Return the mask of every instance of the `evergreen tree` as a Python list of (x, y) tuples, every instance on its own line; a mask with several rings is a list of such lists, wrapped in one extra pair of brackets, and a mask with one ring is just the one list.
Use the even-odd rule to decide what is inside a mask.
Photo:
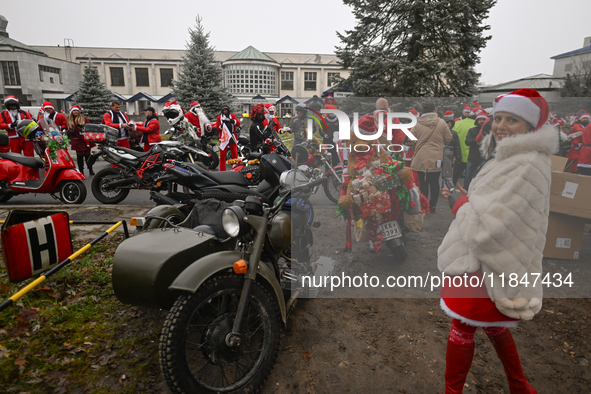
[(471, 96), (475, 94), (479, 75), (473, 68), (480, 61), (479, 52), (491, 37), (482, 34), (491, 27), (481, 24), (497, 0), (344, 0), (344, 3), (353, 7), (357, 23), (354, 29), (338, 35), (342, 43), (336, 52), (345, 68), (351, 68), (351, 75), (343, 82), (353, 87), (356, 96), (389, 96), (410, 97), (433, 96), (441, 97), (454, 96)]
[(228, 104), (229, 98), (223, 83), (223, 76), (221, 66), (215, 61), (214, 48), (209, 46), (209, 33), (205, 34), (201, 18), (197, 16), (195, 29), (189, 29), (190, 38), (186, 45), (186, 51), (182, 58), (181, 70), (177, 80), (173, 81), (173, 93), (176, 99), (182, 107), (188, 109), (191, 102), (198, 101), (210, 119), (218, 115), (223, 104)]
[(100, 123), (106, 111), (110, 108), (110, 104), (113, 98), (112, 92), (107, 89), (100, 79), (97, 68), (92, 66), (90, 61), (89, 66), (85, 67), (82, 80), (80, 83), (78, 93), (75, 99), (76, 104), (80, 105), (91, 123)]

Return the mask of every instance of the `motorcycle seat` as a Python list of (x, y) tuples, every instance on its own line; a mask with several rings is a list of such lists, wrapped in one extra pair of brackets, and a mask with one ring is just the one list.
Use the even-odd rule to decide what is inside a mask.
[(135, 150), (123, 147), (116, 147), (117, 150), (121, 150), (129, 154), (130, 154), (139, 159), (144, 159), (153, 154), (151, 151), (145, 152), (139, 152)]
[(209, 177), (220, 184), (227, 184), (238, 185), (248, 187), (248, 183), (245, 177), (242, 173), (235, 171), (210, 171), (208, 172), (202, 171)]
[(21, 154), (17, 153), (8, 152), (6, 153), (0, 153), (0, 158), (6, 159), (23, 165), (27, 167), (34, 168), (40, 168), (38, 169), (44, 168), (45, 162), (37, 157), (27, 157)]
[(263, 153), (261, 152), (251, 152), (249, 153), (248, 153), (246, 158), (249, 160), (251, 160), (260, 159), (263, 155)]

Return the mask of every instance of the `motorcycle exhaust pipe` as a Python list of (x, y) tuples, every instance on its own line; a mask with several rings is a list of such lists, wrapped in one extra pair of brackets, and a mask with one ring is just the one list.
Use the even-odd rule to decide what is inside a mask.
[(133, 178), (122, 178), (124, 179), (119, 179), (111, 181), (105, 183), (105, 187), (125, 186), (133, 184), (138, 182)]

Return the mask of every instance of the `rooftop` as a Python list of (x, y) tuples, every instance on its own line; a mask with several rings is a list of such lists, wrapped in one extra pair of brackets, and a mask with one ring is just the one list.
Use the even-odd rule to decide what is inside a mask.
[(506, 91), (511, 91), (524, 88), (528, 88), (538, 90), (549, 90), (560, 89), (564, 82), (563, 78), (558, 78), (548, 74), (541, 73), (516, 80), (503, 83), (496, 85), (481, 87), (479, 91), (483, 92)]

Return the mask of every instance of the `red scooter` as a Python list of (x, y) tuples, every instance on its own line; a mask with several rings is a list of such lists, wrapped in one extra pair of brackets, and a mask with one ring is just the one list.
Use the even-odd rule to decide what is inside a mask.
[[(28, 139), (34, 139), (37, 151), (44, 154), (44, 159), (33, 157), (27, 157), (17, 153), (0, 153), (0, 203), (5, 203), (15, 195), (27, 193), (49, 193), (53, 197), (67, 204), (80, 204), (86, 199), (87, 191), (82, 180), (86, 179), (83, 174), (79, 172), (67, 150), (68, 141), (63, 138), (57, 125), (50, 119), (43, 119), (36, 123), (30, 120), (21, 120), (17, 126), (17, 132)], [(8, 136), (0, 133), (0, 146), (7, 146), (9, 142)], [(44, 178), (40, 177), (40, 169), (44, 169)], [(59, 196), (54, 195), (59, 192)]]

